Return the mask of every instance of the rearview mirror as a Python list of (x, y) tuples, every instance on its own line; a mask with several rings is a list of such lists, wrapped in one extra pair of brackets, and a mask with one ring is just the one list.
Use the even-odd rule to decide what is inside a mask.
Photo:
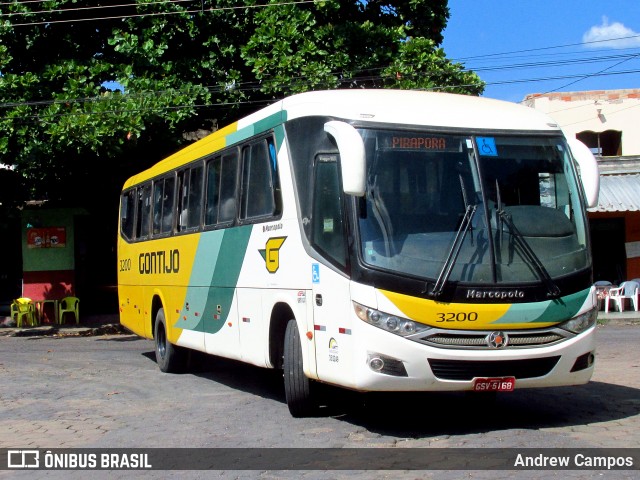
[(597, 206), (598, 202), (600, 178), (597, 162), (593, 154), (585, 144), (576, 139), (567, 139), (572, 153), (580, 168), (580, 175), (588, 207), (592, 208)]
[(366, 165), (364, 144), (362, 138), (355, 128), (349, 124), (341, 121), (330, 121), (324, 124), (324, 131), (333, 137), (338, 147), (340, 155), (340, 159), (343, 188), (344, 193), (360, 197), (364, 196), (365, 192), (366, 174)]

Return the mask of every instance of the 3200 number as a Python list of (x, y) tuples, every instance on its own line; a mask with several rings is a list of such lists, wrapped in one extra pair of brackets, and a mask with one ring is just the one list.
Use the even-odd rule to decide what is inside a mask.
[(478, 312), (446, 312), (448, 313), (439, 312), (437, 314), (438, 318), (437, 322), (457, 322), (476, 321), (478, 318)]

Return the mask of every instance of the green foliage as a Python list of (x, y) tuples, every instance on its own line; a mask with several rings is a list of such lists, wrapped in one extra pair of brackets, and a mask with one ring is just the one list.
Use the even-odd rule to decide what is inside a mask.
[(0, 162), (13, 166), (31, 188), (29, 196), (85, 204), (117, 192), (125, 178), (181, 147), (184, 132), (225, 124), (284, 95), (315, 89), (352, 88), (395, 88), (434, 89), (479, 95), (484, 87), (478, 76), (447, 59), (439, 47), (448, 16), (447, 1), (418, 0), (333, 0), (286, 3), (273, 0), (160, 2), (151, 0), (124, 2), (98, 2), (87, 0), (49, 0), (45, 2), (13, 2), (0, 4)]

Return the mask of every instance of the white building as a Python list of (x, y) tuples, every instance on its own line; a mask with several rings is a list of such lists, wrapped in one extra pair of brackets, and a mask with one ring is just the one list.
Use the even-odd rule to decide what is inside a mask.
[(530, 94), (525, 97), (523, 104), (547, 113), (563, 130), (568, 137), (575, 137), (587, 145), (595, 153), (599, 165), (601, 182), (598, 206), (589, 210), (592, 243), (594, 258), (594, 268), (595, 280), (606, 280), (618, 283), (627, 279), (640, 278), (640, 89), (573, 92), (557, 92), (545, 94)]
[(523, 104), (545, 112), (555, 120), (568, 136), (574, 136), (590, 147), (595, 154), (603, 157), (640, 155), (640, 89), (625, 89), (576, 92), (559, 92), (544, 94), (530, 94), (525, 97)]

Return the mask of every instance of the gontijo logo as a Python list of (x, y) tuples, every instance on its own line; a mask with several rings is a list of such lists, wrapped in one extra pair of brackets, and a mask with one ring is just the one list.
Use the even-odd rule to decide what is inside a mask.
[(285, 241), (287, 237), (273, 237), (268, 239), (265, 245), (265, 249), (258, 250), (265, 261), (267, 269), (269, 273), (275, 273), (279, 268), (279, 251)]

